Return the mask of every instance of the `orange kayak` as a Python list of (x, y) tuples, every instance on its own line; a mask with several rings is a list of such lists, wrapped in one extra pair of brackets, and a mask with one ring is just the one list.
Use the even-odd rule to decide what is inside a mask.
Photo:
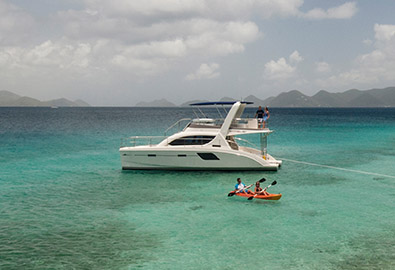
[[(236, 196), (247, 197), (245, 198), (253, 197), (255, 199), (273, 200), (278, 200), (280, 199), (282, 195), (281, 193), (279, 194), (260, 195), (256, 195), (256, 196), (252, 194), (248, 194), (240, 192), (235, 194)], [(232, 193), (234, 193), (234, 191), (229, 192)]]

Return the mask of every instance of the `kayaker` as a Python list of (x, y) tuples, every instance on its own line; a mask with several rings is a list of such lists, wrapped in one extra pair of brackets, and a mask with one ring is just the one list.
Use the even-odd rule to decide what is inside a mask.
[(248, 194), (253, 194), (253, 192), (247, 189), (253, 185), (246, 186), (244, 183), (243, 184), (240, 178), (237, 178), (237, 184), (235, 186), (235, 191), (233, 192), (237, 193), (242, 192)]
[(266, 196), (270, 194), (267, 192), (266, 191), (267, 188), (263, 189), (260, 187), (260, 182), (258, 182), (260, 181), (256, 182), (255, 190), (255, 194), (260, 195), (264, 195)]

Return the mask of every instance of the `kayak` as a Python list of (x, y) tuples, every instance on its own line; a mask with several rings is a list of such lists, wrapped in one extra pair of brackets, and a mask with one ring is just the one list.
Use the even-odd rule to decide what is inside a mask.
[[(253, 194), (248, 194), (241, 192), (235, 194), (236, 196), (247, 197), (245, 198), (253, 197), (255, 199), (273, 200), (278, 200), (280, 199), (282, 195), (281, 193), (279, 194), (260, 195), (258, 195), (254, 196)], [(229, 192), (232, 193), (234, 193), (234, 191)]]

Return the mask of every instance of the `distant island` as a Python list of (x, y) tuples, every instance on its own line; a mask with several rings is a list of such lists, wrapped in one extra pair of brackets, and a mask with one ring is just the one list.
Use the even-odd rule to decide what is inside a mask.
[[(254, 104), (248, 106), (257, 106), (259, 105), (271, 107), (361, 107), (395, 107), (395, 87), (386, 87), (388, 88), (364, 90), (353, 89), (343, 92), (333, 93), (323, 90), (318, 91), (314, 96), (308, 96), (297, 90), (280, 93), (279, 95), (270, 97), (265, 99), (261, 99), (251, 94), (243, 99), (246, 101), (252, 101)], [(2, 90), (0, 93), (0, 107), (90, 107), (91, 105), (82, 100), (71, 101), (67, 99), (63, 98), (46, 101), (42, 101), (30, 97), (18, 95), (9, 91)], [(137, 107), (185, 107), (192, 103), (205, 102), (210, 101), (198, 99), (188, 101), (178, 105), (165, 99), (160, 99), (148, 102), (140, 102), (135, 105)], [(224, 97), (219, 101), (231, 101), (238, 100), (231, 97)]]
[(0, 93), (0, 107), (91, 107), (88, 103), (82, 100), (71, 101), (67, 99), (63, 98), (46, 101), (40, 101), (40, 100), (25, 96), (21, 96), (14, 93), (8, 91), (2, 90)]
[(136, 107), (176, 107), (176, 105), (175, 104), (170, 102), (165, 99), (161, 99), (159, 100), (155, 100), (151, 102), (140, 102), (136, 104)]
[[(257, 106), (259, 105), (273, 107), (395, 107), (395, 87), (389, 87), (381, 89), (361, 90), (353, 89), (343, 92), (333, 93), (323, 90), (318, 91), (314, 96), (308, 96), (297, 90), (293, 90), (288, 92), (283, 92), (276, 96), (270, 97), (266, 99), (260, 99), (253, 95), (250, 95), (244, 98), (245, 101), (251, 101), (255, 103), (249, 106)], [(141, 107), (166, 107), (177, 106), (165, 99), (162, 99), (151, 102), (141, 102), (135, 105)], [(192, 100), (183, 103), (179, 106), (184, 107), (192, 103), (205, 102), (208, 100)], [(223, 101), (232, 101), (237, 100), (229, 97), (225, 97), (220, 100)]]

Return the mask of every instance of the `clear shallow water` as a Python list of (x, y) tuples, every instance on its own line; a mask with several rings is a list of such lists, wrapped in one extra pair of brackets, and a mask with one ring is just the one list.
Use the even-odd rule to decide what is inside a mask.
[[(164, 130), (178, 119), (194, 116), (189, 108), (168, 109), (122, 108), (0, 108), (0, 269), (205, 269), (232, 269), (236, 268), (265, 269), (395, 269), (395, 179), (347, 172), (286, 162), (278, 172), (121, 172), (118, 148), (122, 138), (133, 135), (161, 135)], [(274, 156), (390, 175), (395, 175), (395, 109), (271, 109), (270, 127), (276, 131), (269, 138), (269, 152)], [(233, 188), (236, 177), (241, 177), (247, 185), (265, 176), (270, 181), (277, 180), (278, 184), (270, 188), (272, 193), (282, 192), (283, 198), (276, 203), (225, 196)], [(253, 116), (255, 109), (248, 109), (245, 116)], [(246, 137), (257, 142), (256, 137)]]

